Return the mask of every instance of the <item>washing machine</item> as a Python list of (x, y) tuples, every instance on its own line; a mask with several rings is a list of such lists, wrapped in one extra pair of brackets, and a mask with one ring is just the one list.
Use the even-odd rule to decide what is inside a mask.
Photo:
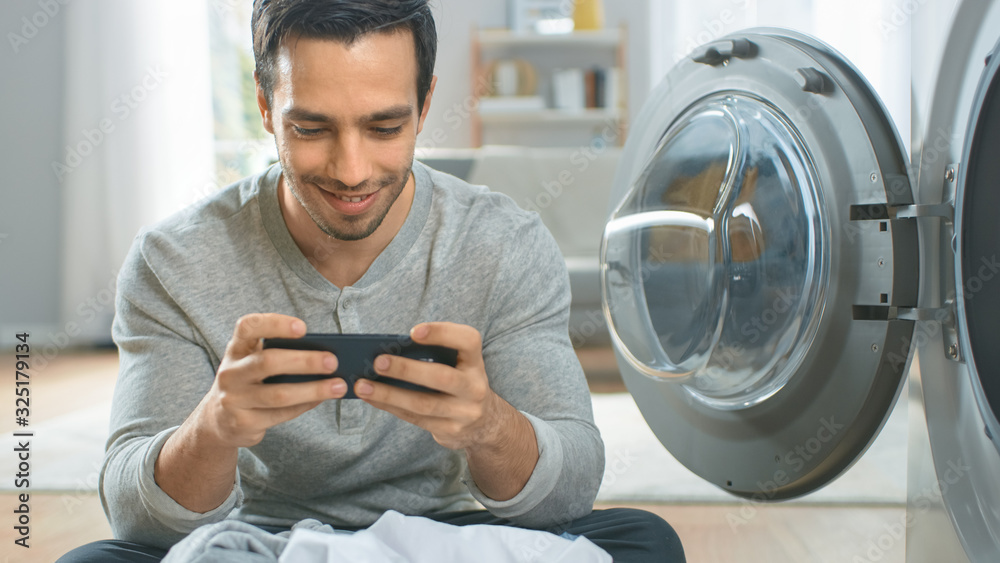
[(911, 155), (872, 87), (850, 61), (816, 38), (783, 28), (752, 28), (707, 43), (674, 66), (650, 97), (632, 126), (616, 175), (601, 247), (602, 302), (622, 376), (648, 425), (671, 454), (695, 474), (733, 495), (759, 501), (778, 501), (807, 495), (841, 476), (871, 445), (909, 381), (921, 410), (912, 416), (907, 514), (899, 529), (907, 531), (908, 559), (916, 561), (1000, 560), (1000, 333), (1000, 2), (960, 2), (951, 22), (936, 20), (937, 42), (914, 35), (913, 64), (937, 68), (924, 99), (914, 86)]

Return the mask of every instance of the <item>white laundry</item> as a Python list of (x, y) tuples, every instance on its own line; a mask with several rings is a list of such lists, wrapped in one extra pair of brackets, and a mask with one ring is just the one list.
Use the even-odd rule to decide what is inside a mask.
[(387, 511), (369, 528), (349, 535), (327, 533), (306, 529), (295, 529), (279, 558), (279, 563), (366, 563), (372, 561), (384, 561), (390, 563), (431, 563), (473, 561), (483, 563), (611, 563), (612, 557), (583, 536), (570, 539), (546, 532), (505, 526), (483, 525), (455, 526), (416, 516), (406, 516), (394, 511)]

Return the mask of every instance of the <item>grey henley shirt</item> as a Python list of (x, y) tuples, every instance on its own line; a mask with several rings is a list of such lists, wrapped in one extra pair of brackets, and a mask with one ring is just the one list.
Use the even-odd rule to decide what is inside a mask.
[[(334, 525), (369, 526), (387, 509), (418, 515), (483, 506), (494, 514), (533, 528), (560, 524), (590, 512), (604, 469), (603, 444), (594, 423), (588, 389), (567, 333), (570, 297), (567, 273), (557, 245), (536, 214), (520, 210), (511, 199), (414, 162), (415, 197), (402, 229), (356, 284), (340, 289), (321, 276), (295, 244), (284, 222), (277, 199), (280, 165), (244, 180), (138, 234), (120, 272), (113, 335), (120, 352), (120, 372), (115, 391), (100, 493), (116, 538), (167, 548), (201, 525), (231, 517), (254, 524), (287, 526), (308, 517)], [(222, 506), (203, 514), (186, 510), (160, 489), (153, 479), (153, 466), (162, 446), (209, 390), (238, 317), (264, 311), (303, 318), (311, 332), (404, 334), (421, 321), (448, 321), (470, 325), (482, 333), (484, 359), (491, 387), (529, 419), (537, 436), (540, 458), (527, 484), (515, 498), (500, 503), (481, 494), (469, 474), (463, 453), (438, 446), (429, 433), (356, 399), (330, 400), (293, 420), (271, 428), (259, 445), (240, 449), (236, 484)]]

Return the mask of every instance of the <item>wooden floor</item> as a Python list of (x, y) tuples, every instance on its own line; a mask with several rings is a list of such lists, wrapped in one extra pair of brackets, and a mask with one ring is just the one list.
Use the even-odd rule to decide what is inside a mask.
[[(683, 541), (689, 562), (819, 562), (828, 563), (866, 561), (897, 563), (904, 560), (904, 546), (887, 532), (906, 515), (902, 506), (875, 507), (790, 505), (741, 503), (735, 500), (731, 505), (602, 504), (597, 507), (628, 506), (640, 508), (659, 514), (674, 526)], [(0, 494), (0, 563), (30, 562), (39, 563), (51, 562), (74, 546), (112, 536), (96, 494), (60, 493), (30, 493), (31, 528), (30, 549), (16, 547), (13, 512), (20, 503), (13, 492)], [(37, 423), (110, 398), (118, 362), (113, 353), (63, 353), (32, 376), (31, 390), (32, 396), (31, 424)], [(593, 392), (611, 392), (624, 390), (615, 370), (613, 355), (606, 349), (580, 351)], [(0, 414), (0, 433), (17, 429), (7, 406)], [(0, 387), (0, 396), (11, 397), (13, 382), (4, 377)], [(0, 354), (0, 366), (13, 366), (14, 357)]]

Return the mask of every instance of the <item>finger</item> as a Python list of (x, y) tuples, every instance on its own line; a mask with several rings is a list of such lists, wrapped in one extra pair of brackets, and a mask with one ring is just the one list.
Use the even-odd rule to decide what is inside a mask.
[(270, 376), (285, 374), (333, 374), (338, 366), (338, 360), (333, 353), (326, 351), (310, 351), (275, 348), (261, 350), (243, 358), (234, 364), (245, 371), (244, 380), (251, 383), (257, 383)]
[[(295, 410), (311, 404), (318, 404), (326, 400), (342, 398), (347, 391), (347, 386), (344, 380), (340, 377), (336, 378), (305, 382), (272, 384), (255, 386), (251, 394), (252, 408), (259, 409), (280, 411), (290, 409)], [(307, 408), (298, 412), (305, 412)]]
[(306, 334), (306, 324), (301, 320), (292, 316), (270, 313), (244, 315), (237, 321), (232, 338), (227, 347), (227, 354), (238, 358), (246, 356), (259, 349), (261, 338), (297, 338)]
[(449, 347), (457, 350), (459, 367), (466, 365), (482, 365), (482, 337), (478, 330), (470, 326), (455, 323), (441, 322), (420, 323), (411, 329), (410, 335), (414, 342), (421, 344), (436, 345)]
[(446, 422), (445, 418), (419, 414), (393, 404), (384, 402), (365, 400), (374, 407), (389, 413), (401, 420), (422, 428), (429, 431), (432, 431), (442, 424)]
[(359, 398), (377, 407), (397, 415), (405, 420), (413, 422), (409, 417), (400, 416), (400, 412), (410, 413), (410, 417), (414, 416), (427, 417), (444, 417), (455, 416), (463, 414), (455, 411), (460, 408), (453, 398), (446, 394), (431, 393), (401, 388), (383, 382), (360, 379), (355, 383), (354, 389)]
[[(463, 438), (463, 426), (461, 422), (447, 416), (438, 416), (421, 414), (399, 405), (398, 397), (408, 393), (422, 394), (420, 392), (403, 390), (392, 388), (388, 392), (399, 391), (399, 395), (389, 400), (397, 402), (385, 402), (367, 398), (363, 399), (374, 407), (389, 413), (402, 420), (428, 431), (439, 444), (451, 449), (459, 449), (468, 446), (468, 439)], [(355, 392), (358, 393), (358, 388), (364, 380), (360, 380), (355, 386)], [(369, 382), (374, 387), (381, 385), (376, 382)]]
[(449, 394), (456, 394), (462, 389), (461, 382), (463, 374), (456, 369), (443, 364), (383, 354), (377, 357), (374, 363), (374, 369), (377, 374), (408, 382), (417, 384)]
[(337, 368), (337, 359), (332, 353), (323, 351), (303, 351), (280, 349), (268, 349), (259, 351), (234, 361), (224, 360), (217, 373), (217, 384), (220, 390), (231, 393), (243, 388), (260, 385), (263, 380), (270, 376), (284, 374), (333, 374)]
[(323, 401), (315, 401), (317, 402), (306, 403), (280, 408), (263, 408), (253, 410), (264, 424), (267, 429), (296, 418), (320, 405)]

